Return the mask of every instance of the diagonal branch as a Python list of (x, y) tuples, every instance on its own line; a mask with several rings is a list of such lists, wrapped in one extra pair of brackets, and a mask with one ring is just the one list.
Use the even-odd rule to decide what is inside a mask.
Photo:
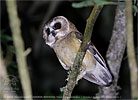
[(87, 48), (86, 48), (88, 44), (89, 43), (91, 38), (94, 25), (97, 18), (100, 12), (103, 7), (104, 6), (96, 5), (95, 5), (87, 21), (87, 22), (84, 34), (84, 38), (82, 43), (79, 49), (75, 59), (74, 62), (73, 66), (71, 70), (72, 70), (69, 74), (68, 78), (69, 78), (68, 82), (65, 88), (64, 89), (63, 100), (70, 100), (71, 96), (71, 94), (77, 82), (77, 76), (78, 76), (80, 72), (80, 68), (82, 64), (83, 59), (85, 55)]

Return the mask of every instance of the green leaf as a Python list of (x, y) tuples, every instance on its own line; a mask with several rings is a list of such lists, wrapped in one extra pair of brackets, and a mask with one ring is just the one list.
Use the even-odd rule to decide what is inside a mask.
[(105, 0), (85, 0), (87, 1), (83, 1), (78, 3), (72, 3), (72, 7), (77, 8), (87, 7), (97, 5), (117, 5), (118, 3), (117, 2), (113, 2)]
[(118, 3), (105, 0), (93, 0), (95, 4), (100, 5), (117, 5)]
[(13, 68), (17, 69), (17, 63), (16, 63), (13, 61), (12, 61), (9, 66), (9, 68)]
[(86, 0), (88, 1), (83, 1), (79, 3), (72, 3), (72, 7), (76, 8), (80, 8), (85, 7), (94, 6), (94, 3), (90, 0)]
[(8, 42), (12, 41), (13, 40), (12, 37), (6, 34), (5, 35), (5, 31), (0, 30), (0, 36), (1, 42), (2, 42), (6, 44)]
[(14, 54), (17, 53), (15, 51), (15, 47), (13, 45), (9, 45), (8, 48), (9, 51)]
[(138, 7), (134, 5), (133, 6), (134, 12), (137, 13), (138, 13)]

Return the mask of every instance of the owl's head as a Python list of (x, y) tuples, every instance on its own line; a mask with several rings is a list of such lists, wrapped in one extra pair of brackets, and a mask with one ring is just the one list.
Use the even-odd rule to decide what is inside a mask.
[(63, 39), (69, 32), (69, 22), (65, 17), (61, 16), (56, 16), (58, 17), (55, 17), (47, 23), (45, 25), (43, 29), (43, 37), (45, 40), (46, 44), (48, 44), (51, 48), (55, 42), (60, 39)]

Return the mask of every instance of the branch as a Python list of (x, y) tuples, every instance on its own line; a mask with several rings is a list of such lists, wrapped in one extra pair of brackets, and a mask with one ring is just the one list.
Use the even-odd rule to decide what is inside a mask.
[(138, 98), (138, 79), (137, 81), (138, 77), (138, 68), (136, 64), (135, 53), (134, 46), (133, 31), (133, 23), (132, 8), (132, 0), (126, 0), (126, 24), (127, 22), (126, 27), (127, 32), (126, 30), (127, 36), (127, 50), (129, 65), (131, 76), (131, 92), (132, 98)]
[(119, 74), (119, 72), (122, 60), (126, 46), (126, 31), (125, 27), (126, 23), (125, 10), (121, 10), (120, 6), (118, 6), (116, 10), (115, 20), (113, 30), (113, 32), (110, 42), (107, 52), (106, 57), (107, 58), (107, 62), (112, 73), (114, 77), (114, 81), (112, 85), (109, 87), (99, 87), (99, 95), (100, 97), (108, 100), (110, 98), (112, 98), (112, 100), (116, 100), (117, 93), (116, 91), (120, 88), (117, 85)]
[[(8, 74), (6, 68), (6, 67), (2, 58), (2, 51), (0, 46), (0, 72), (1, 70), (0, 75), (0, 99), (7, 100), (8, 99), (9, 100), (13, 100), (9, 97), (17, 96), (16, 97), (18, 96), (13, 92), (5, 92), (4, 88), (5, 89), (8, 89), (13, 90), (11, 86), (6, 84), (10, 84), (9, 81), (6, 81), (11, 79), (8, 78)], [(17, 100), (19, 100), (18, 98)]]
[(14, 45), (16, 50), (16, 58), (18, 66), (19, 73), (21, 80), (23, 91), (25, 97), (28, 97), (29, 95), (29, 100), (32, 100), (32, 96), (31, 85), (29, 75), (27, 68), (26, 57), (24, 53), (24, 45), (23, 40), (21, 36), (21, 29), (20, 31), (21, 24), (20, 20), (18, 16), (17, 11), (16, 1), (14, 0), (6, 0), (7, 6), (7, 10), (9, 15), (10, 25), (12, 33)]
[[(3, 92), (3, 89), (5, 88), (4, 83), (3, 81), (4, 79), (8, 78), (8, 75), (7, 74), (6, 66), (4, 65), (3, 59), (2, 59), (2, 52), (0, 47), (0, 70), (1, 72), (0, 72), (0, 97), (1, 99), (4, 99), (5, 97), (7, 97), (7, 96), (11, 96), (11, 94), (7, 92)], [(4, 87), (4, 88), (3, 87)]]
[(87, 48), (86, 48), (88, 44), (89, 43), (91, 38), (94, 25), (95, 22), (103, 6), (95, 5), (87, 21), (87, 22), (84, 34), (84, 38), (82, 43), (77, 53), (76, 57), (74, 61), (73, 67), (71, 67), (71, 72), (69, 72), (69, 76), (68, 77), (69, 79), (67, 84), (64, 89), (63, 100), (69, 100), (71, 98), (71, 94), (74, 88), (77, 83), (77, 76), (78, 76), (80, 72), (80, 68), (82, 64), (83, 59), (85, 55)]

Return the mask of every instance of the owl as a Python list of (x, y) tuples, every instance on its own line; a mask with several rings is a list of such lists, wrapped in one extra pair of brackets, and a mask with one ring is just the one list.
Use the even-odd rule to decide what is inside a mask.
[[(70, 70), (72, 66), (73, 68), (73, 63), (75, 59), (76, 55), (81, 44), (83, 39), (83, 35), (79, 32), (73, 23), (72, 23), (66, 18), (62, 16), (59, 16), (55, 17), (43, 26), (43, 37), (45, 41), (46, 44), (53, 48), (56, 54), (59, 61), (65, 70)], [(79, 80), (83, 78), (91, 82), (101, 86), (109, 86), (111, 83), (113, 79), (111, 73), (107, 67), (105, 62), (103, 58), (98, 51), (95, 46), (91, 43), (88, 48), (84, 57), (83, 62), (82, 60), (82, 65), (80, 69), (80, 73), (77, 78), (77, 80)]]

